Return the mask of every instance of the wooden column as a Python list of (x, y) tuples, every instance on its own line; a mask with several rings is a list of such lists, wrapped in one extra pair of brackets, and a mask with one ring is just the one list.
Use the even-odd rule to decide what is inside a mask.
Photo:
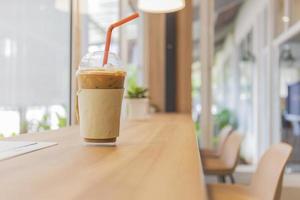
[(213, 123), (211, 110), (212, 104), (212, 72), (214, 48), (214, 0), (201, 0), (200, 3), (201, 32), (200, 41), (200, 47), (201, 69), (201, 109), (202, 107), (201, 114), (201, 129), (202, 139), (201, 137), (202, 142), (205, 147), (211, 147), (211, 141), (213, 129)]
[(192, 29), (193, 11), (192, 0), (186, 0), (186, 7), (182, 10), (177, 13), (177, 42), (176, 46), (177, 50), (176, 64), (177, 62), (176, 71), (176, 111), (183, 113), (191, 113), (192, 105), (192, 92), (191, 73), (193, 49), (192, 42)]
[(82, 2), (83, 1), (77, 0), (70, 0), (72, 1), (71, 6), (72, 6), (71, 23), (71, 33), (72, 31), (71, 42), (71, 72), (70, 80), (71, 86), (71, 107), (70, 105), (71, 111), (70, 109), (71, 115), (71, 125), (78, 124), (78, 123), (75, 112), (75, 101), (78, 87), (77, 86), (76, 75), (75, 75), (79, 65), (82, 56), (81, 53), (81, 19), (80, 10)]
[(144, 33), (144, 60), (146, 71), (147, 76), (148, 74), (148, 86), (150, 99), (150, 103), (156, 107), (158, 111), (163, 112), (165, 111), (165, 19), (166, 19), (164, 14), (145, 14), (144, 18), (145, 22)]

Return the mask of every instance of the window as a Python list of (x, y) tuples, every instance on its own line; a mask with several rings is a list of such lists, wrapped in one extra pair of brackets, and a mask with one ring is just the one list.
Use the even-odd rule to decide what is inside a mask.
[[(200, 92), (201, 80), (201, 74), (200, 53), (200, 14), (197, 12), (194, 13), (193, 22), (193, 54), (192, 75), (192, 110), (193, 118), (195, 122), (198, 134), (200, 130), (200, 124), (201, 104), (201, 96)], [(193, 9), (196, 11), (200, 10), (200, 2), (199, 0), (195, 0), (194, 2), (193, 0)]]
[[(88, 52), (99, 51), (103, 51), (105, 47), (106, 33), (108, 27), (112, 23), (131, 14), (136, 11), (136, 5), (130, 0), (89, 0), (85, 1), (82, 1), (81, 7), (86, 7), (87, 11), (82, 16), (82, 54), (86, 54)], [(110, 51), (119, 55), (128, 73), (127, 80), (131, 80), (134, 79), (139, 85), (144, 85), (144, 77), (143, 56), (142, 52), (143, 46), (143, 31), (142, 33), (143, 16), (141, 16), (139, 20), (135, 20), (119, 28), (115, 29), (112, 36)]]
[[(300, 136), (299, 121), (299, 94), (300, 76), (299, 61), (299, 57), (300, 43), (295, 39), (291, 39), (290, 41), (286, 42), (280, 46), (279, 69), (279, 74), (280, 82), (279, 86), (280, 108), (281, 130), (281, 140), (286, 143), (288, 143), (293, 146), (293, 150), (291, 155), (289, 159), (289, 167), (294, 171), (299, 171), (300, 158), (299, 155), (300, 149), (298, 145), (300, 141), (299, 134)], [(299, 34), (298, 34), (295, 38), (299, 37)]]
[[(70, 99), (70, 82), (69, 78), (70, 70), (70, 13), (57, 7), (57, 1), (51, 0), (42, 0), (38, 1), (30, 0), (4, 0), (0, 2), (0, 65), (0, 91), (1, 95), (0, 102), (0, 131), (1, 137), (6, 137), (26, 132), (34, 132), (44, 130), (53, 129), (66, 126), (69, 119)], [(70, 5), (70, 0), (61, 0), (65, 5)]]
[[(71, 0), (2, 0), (0, 4), (0, 30), (0, 121), (0, 137), (7, 137), (27, 132), (35, 132), (63, 127), (68, 125), (70, 113), (70, 87), (71, 33), (70, 29), (71, 23), (71, 15), (70, 10)], [(80, 35), (81, 40), (80, 49), (81, 55), (94, 51), (104, 50), (107, 27), (113, 22), (132, 13), (135, 9), (135, 5), (129, 0), (85, 0), (80, 2), (80, 22), (81, 26)], [(143, 22), (142, 18), (114, 31), (111, 46), (111, 51), (116, 53), (120, 56), (129, 75), (135, 78), (138, 83), (143, 84), (144, 69), (142, 63), (142, 57), (143, 35), (141, 26)]]
[[(92, 52), (102, 50), (104, 50), (106, 33), (107, 29), (111, 23), (117, 21), (119, 18), (119, 0), (88, 0), (86, 1), (82, 1), (81, 10), (83, 6), (87, 8), (86, 12), (82, 16), (82, 22), (83, 42), (82, 40), (83, 48), (83, 53)], [(111, 49), (112, 52), (119, 54), (119, 31), (115, 30), (112, 36)]]
[[(143, 46), (143, 14), (141, 13), (139, 20), (135, 20), (129, 23), (125, 26), (120, 29), (120, 43), (121, 47), (120, 56), (128, 72), (128, 80), (134, 80), (137, 84), (141, 85), (145, 85), (145, 79), (144, 75), (145, 73), (145, 69), (143, 65), (143, 52), (142, 54)], [(121, 0), (121, 17), (123, 18), (133, 13), (136, 9), (136, 5), (130, 0)]]

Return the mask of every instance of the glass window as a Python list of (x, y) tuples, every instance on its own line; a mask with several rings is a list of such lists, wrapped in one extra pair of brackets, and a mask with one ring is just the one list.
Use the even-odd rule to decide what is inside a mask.
[(193, 54), (192, 75), (192, 110), (193, 118), (195, 122), (197, 131), (199, 134), (200, 130), (200, 123), (201, 103), (200, 91), (201, 81), (201, 74), (200, 53), (200, 15), (198, 11), (200, 10), (200, 0), (196, 0), (194, 1), (193, 2), (193, 8), (195, 12), (193, 14)]
[[(105, 44), (106, 33), (107, 29), (111, 23), (117, 21), (120, 15), (119, 6), (119, 0), (87, 0), (85, 1), (81, 1), (81, 9), (86, 8), (83, 13), (82, 18), (82, 26), (83, 38), (82, 36), (83, 54), (95, 51), (104, 50)], [(112, 36), (111, 47), (111, 52), (119, 54), (119, 31), (115, 30)]]
[[(1, 137), (6, 137), (26, 132), (32, 132), (51, 129), (66, 126), (69, 118), (70, 96), (70, 82), (69, 78), (70, 70), (70, 13), (66, 10), (57, 7), (57, 1), (49, 0), (4, 0), (0, 2), (0, 11), (1, 15), (0, 26), (0, 91), (1, 95), (0, 102), (0, 131)], [(60, 1), (67, 5), (70, 5), (70, 0)]]
[[(83, 55), (89, 52), (104, 50), (105, 47), (106, 33), (108, 27), (112, 23), (135, 12), (137, 6), (131, 2), (133, 1), (125, 0), (122, 1), (118, 0), (89, 0), (85, 1), (82, 1), (82, 7), (88, 8), (82, 16), (82, 29), (83, 33), (82, 42), (82, 53)], [(142, 50), (143, 41), (142, 24), (142, 16), (139, 20), (135, 20), (123, 26), (114, 30), (111, 44), (110, 51), (118, 54), (121, 58), (125, 68), (127, 68), (129, 80), (132, 76), (139, 84), (144, 84), (144, 69), (142, 65), (142, 57), (143, 59)]]
[(242, 42), (240, 46), (240, 52), (241, 52), (239, 64), (239, 71), (240, 75), (239, 84), (239, 108), (238, 112), (239, 126), (239, 130), (244, 132), (246, 134), (251, 134), (252, 132), (252, 119), (253, 113), (252, 115), (253, 107), (252, 97), (253, 95), (252, 91), (253, 79), (253, 70), (255, 62), (255, 60), (253, 50), (253, 35), (252, 30)]
[(289, 168), (293, 171), (299, 171), (300, 158), (299, 154), (300, 150), (299, 145), (300, 139), (299, 134), (300, 136), (299, 120), (300, 122), (300, 103), (299, 99), (300, 95), (299, 91), (300, 85), (300, 77), (299, 60), (300, 44), (297, 38), (299, 38), (299, 34), (294, 38), (280, 46), (279, 69), (280, 82), (279, 89), (280, 104), (281, 134), (281, 138), (283, 142), (288, 143), (293, 146), (293, 150), (291, 155), (289, 159)]
[[(120, 38), (121, 46), (120, 55), (125, 66), (128, 72), (128, 82), (133, 81), (140, 85), (145, 85), (145, 79), (144, 75), (145, 73), (143, 65), (143, 26), (143, 14), (141, 13), (140, 19), (132, 21), (125, 26), (120, 29)], [(132, 0), (121, 0), (121, 17), (123, 18), (132, 14), (136, 10), (136, 6)]]

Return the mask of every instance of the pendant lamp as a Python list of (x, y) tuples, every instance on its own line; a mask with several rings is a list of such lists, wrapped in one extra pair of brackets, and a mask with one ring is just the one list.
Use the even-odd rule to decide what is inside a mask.
[(185, 0), (138, 0), (138, 9), (145, 12), (152, 13), (167, 13), (179, 11), (185, 7)]

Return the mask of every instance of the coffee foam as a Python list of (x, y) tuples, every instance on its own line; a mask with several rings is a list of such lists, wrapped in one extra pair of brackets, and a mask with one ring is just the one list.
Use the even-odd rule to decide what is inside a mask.
[(91, 68), (87, 69), (82, 69), (78, 70), (76, 74), (78, 75), (81, 74), (93, 74), (98, 75), (96, 74), (103, 75), (110, 75), (121, 76), (125, 76), (126, 74), (126, 72), (120, 69), (108, 69), (110, 70), (106, 69), (94, 68)]

